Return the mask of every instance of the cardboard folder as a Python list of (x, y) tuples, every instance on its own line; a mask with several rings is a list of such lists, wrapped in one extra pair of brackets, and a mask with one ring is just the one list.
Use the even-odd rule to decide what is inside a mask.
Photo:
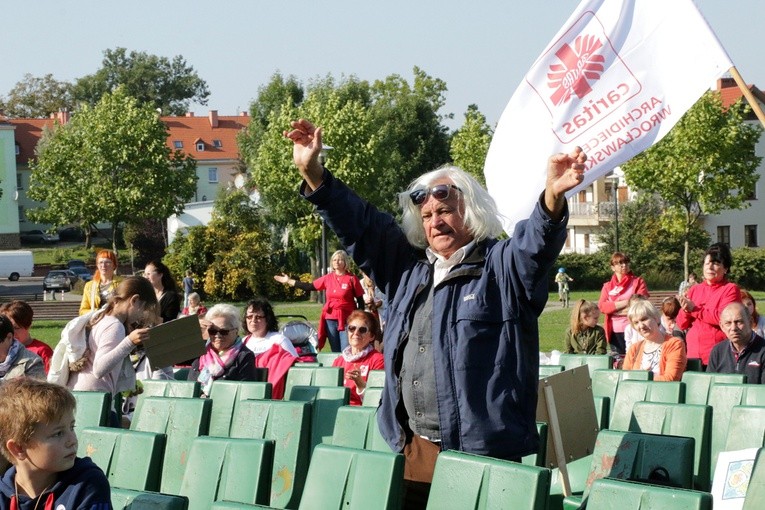
[(180, 362), (201, 356), (205, 351), (205, 342), (202, 337), (199, 319), (197, 315), (191, 315), (164, 323), (149, 329), (149, 340), (144, 343), (144, 349), (152, 367), (156, 369), (174, 365)]

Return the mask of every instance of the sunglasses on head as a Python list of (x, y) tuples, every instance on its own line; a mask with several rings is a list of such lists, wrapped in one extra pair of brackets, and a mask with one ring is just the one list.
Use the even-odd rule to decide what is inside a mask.
[(428, 189), (426, 188), (419, 189), (412, 191), (409, 195), (414, 205), (420, 205), (427, 199), (428, 195), (431, 195), (438, 200), (442, 201), (448, 198), (452, 189), (462, 192), (460, 188), (452, 184), (439, 184)]
[(227, 336), (234, 329), (219, 329), (211, 327), (207, 327), (207, 333), (212, 337), (213, 337), (219, 334), (222, 336)]
[(370, 331), (368, 327), (364, 326), (360, 326), (350, 325), (348, 327), (347, 325), (347, 330), (352, 334), (358, 330), (359, 334), (363, 335)]

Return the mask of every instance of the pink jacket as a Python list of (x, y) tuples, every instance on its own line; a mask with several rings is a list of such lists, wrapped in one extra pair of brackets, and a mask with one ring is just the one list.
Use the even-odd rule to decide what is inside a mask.
[[(613, 331), (613, 315), (616, 311), (615, 301), (629, 299), (632, 295), (637, 294), (649, 297), (649, 292), (644, 280), (630, 272), (622, 278), (621, 282), (617, 281), (615, 273), (608, 282), (604, 283), (598, 303), (599, 310), (605, 315), (604, 325), (607, 341), (611, 344), (611, 335)], [(616, 291), (621, 286), (621, 291)]]

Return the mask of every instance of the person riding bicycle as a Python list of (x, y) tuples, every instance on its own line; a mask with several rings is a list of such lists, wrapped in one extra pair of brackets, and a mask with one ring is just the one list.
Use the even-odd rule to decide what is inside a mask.
[(569, 288), (568, 281), (574, 281), (574, 279), (567, 274), (564, 267), (560, 267), (555, 277), (555, 281), (558, 285), (559, 301), (564, 301), (564, 291), (567, 295)]

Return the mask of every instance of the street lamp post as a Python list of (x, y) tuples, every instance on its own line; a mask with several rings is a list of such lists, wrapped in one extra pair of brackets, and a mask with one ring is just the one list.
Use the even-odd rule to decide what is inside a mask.
[(614, 169), (610, 177), (613, 185), (612, 189), (614, 200), (614, 217), (615, 239), (615, 251), (619, 253), (619, 228), (618, 205), (618, 187), (620, 179), (624, 174), (622, 170), (617, 165)]

